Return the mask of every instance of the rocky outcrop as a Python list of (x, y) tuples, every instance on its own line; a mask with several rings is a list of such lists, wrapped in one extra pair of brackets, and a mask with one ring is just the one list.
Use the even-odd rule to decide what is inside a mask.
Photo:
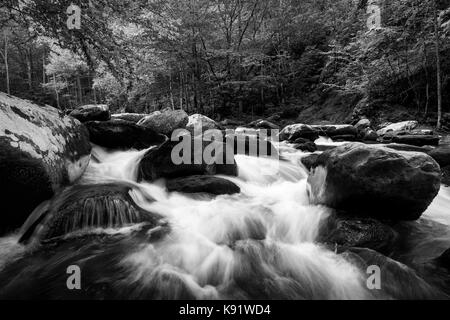
[(84, 172), (89, 162), (91, 149), (87, 130), (79, 121), (62, 113), (56, 109), (48, 106), (41, 106), (0, 92), (0, 189), (2, 208), (0, 227), (0, 233), (17, 228), (22, 224), (37, 205), (53, 196), (53, 194), (61, 188), (76, 181)]
[[(227, 148), (225, 144), (221, 142), (213, 142), (205, 141), (201, 138), (192, 138), (189, 136), (185, 136), (179, 141), (168, 141), (158, 147), (148, 151), (141, 161), (139, 171), (139, 180), (152, 181), (161, 178), (165, 178), (170, 179), (189, 176), (200, 175), (213, 175), (220, 174), (233, 176), (237, 176), (237, 166), (230, 148)], [(212, 155), (213, 159), (205, 160), (204, 154)], [(217, 154), (215, 150), (218, 150)]]
[(111, 116), (109, 108), (107, 105), (86, 105), (77, 108), (70, 113), (70, 117), (71, 116), (82, 122), (95, 121), (106, 121), (110, 120)]
[(91, 143), (110, 149), (135, 149), (142, 150), (162, 143), (167, 140), (167, 137), (161, 134), (157, 133), (152, 129), (139, 126), (131, 122), (123, 120), (109, 120), (111, 121), (98, 122), (100, 121), (92, 122), (87, 122), (86, 125), (89, 131)]
[(150, 224), (154, 227), (157, 223), (161, 221), (161, 217), (146, 211), (137, 205), (130, 196), (131, 186), (117, 182), (113, 184), (85, 185), (79, 185), (68, 188), (59, 194), (53, 199), (44, 204), (33, 213), (22, 228), (20, 242), (24, 243), (49, 241), (75, 232), (86, 231), (90, 229), (105, 228), (118, 228), (145, 222)]
[(230, 181), (222, 178), (209, 176), (191, 176), (189, 177), (185, 177), (169, 180), (167, 182), (166, 186), (168, 191), (172, 192), (189, 193), (189, 194), (196, 193), (205, 193), (215, 195), (230, 195), (240, 193), (240, 189), (237, 185)]
[(319, 156), (308, 179), (310, 187), (310, 198), (313, 203), (326, 205), (360, 217), (369, 217), (393, 220), (417, 220), (431, 203), (438, 193), (440, 188), (440, 167), (431, 157), (423, 153), (397, 151), (379, 146), (371, 146), (359, 143), (350, 143), (325, 152)]
[(122, 113), (120, 114), (114, 114), (111, 116), (111, 120), (123, 120), (137, 124), (140, 121), (145, 117), (147, 116), (147, 114), (129, 113)]
[(189, 118), (186, 112), (182, 110), (176, 110), (166, 109), (161, 112), (159, 111), (153, 113), (147, 116), (137, 123), (138, 125), (148, 129), (151, 129), (158, 133), (166, 135), (170, 138), (173, 132), (177, 129), (185, 129), (189, 121)]

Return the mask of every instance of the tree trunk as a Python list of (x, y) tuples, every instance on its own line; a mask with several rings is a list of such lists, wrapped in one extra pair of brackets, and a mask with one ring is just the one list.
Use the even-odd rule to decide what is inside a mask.
[(7, 93), (10, 94), (11, 94), (10, 89), (10, 78), (9, 73), (8, 54), (8, 38), (6, 32), (4, 34), (4, 40), (5, 44), (4, 51), (4, 59), (6, 75), (6, 81)]
[(54, 73), (53, 75), (53, 80), (56, 96), (57, 104), (57, 108), (60, 109), (60, 105), (59, 96), (58, 88), (56, 86), (56, 77)]
[(436, 58), (437, 80), (437, 104), (438, 102), (437, 109), (438, 116), (437, 125), (437, 129), (441, 129), (442, 115), (442, 87), (441, 68), (440, 53), (439, 34), (438, 11), (437, 4), (437, 0), (434, 0), (434, 16), (435, 50)]
[(31, 48), (27, 48), (27, 81), (29, 90), (32, 91), (33, 88), (32, 83), (32, 55)]
[(76, 78), (78, 93), (79, 97), (79, 101), (82, 106), (83, 103), (83, 97), (82, 92), (81, 83), (79, 75), (77, 75)]

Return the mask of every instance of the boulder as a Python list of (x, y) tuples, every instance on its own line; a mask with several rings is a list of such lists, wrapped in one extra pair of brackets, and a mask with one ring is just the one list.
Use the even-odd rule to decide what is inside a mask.
[(415, 146), (406, 144), (402, 144), (393, 143), (389, 144), (381, 145), (387, 148), (399, 151), (421, 152), (425, 153), (429, 153), (432, 149), (431, 147), (427, 147), (423, 146), (424, 147)]
[(253, 128), (271, 130), (279, 130), (280, 128), (279, 126), (266, 120), (259, 119), (249, 124), (248, 126)]
[(369, 274), (368, 273), (369, 267), (378, 267), (380, 271), (380, 284), (381, 288), (378, 290), (369, 290), (373, 298), (387, 300), (393, 299), (400, 300), (406, 300), (447, 299), (446, 295), (439, 289), (429, 284), (423, 279), (412, 269), (405, 265), (371, 249), (361, 248), (350, 248), (341, 254), (344, 258), (357, 267), (366, 275), (368, 281)]
[(51, 198), (56, 191), (65, 186), (75, 182), (84, 172), (89, 162), (91, 147), (89, 141), (88, 130), (78, 121), (49, 106), (39, 106), (33, 103), (0, 92), (0, 190), (2, 206), (1, 214), (0, 233), (10, 231), (21, 226), (35, 207), (45, 200)]
[(84, 123), (90, 121), (106, 121), (110, 120), (111, 116), (109, 108), (107, 105), (87, 105), (76, 108), (69, 115)]
[(317, 145), (313, 142), (302, 138), (298, 138), (294, 143), (294, 148), (301, 151), (313, 153), (313, 152), (317, 151)]
[(359, 137), (360, 135), (361, 140), (366, 141), (375, 142), (377, 141), (379, 137), (377, 133), (373, 130), (369, 128), (366, 128), (359, 132)]
[(398, 133), (396, 132), (406, 131), (410, 131), (414, 129), (418, 126), (418, 122), (416, 121), (403, 121), (405, 122), (393, 123), (395, 124), (390, 124), (381, 129), (377, 131), (378, 136), (383, 136), (389, 132)]
[(309, 172), (312, 168), (316, 167), (316, 165), (315, 165), (318, 159), (319, 155), (320, 154), (311, 154), (306, 156), (305, 156), (300, 159), (301, 164), (303, 164)]
[(429, 145), (430, 146), (438, 146), (439, 144), (440, 138), (439, 136), (431, 135), (398, 135), (393, 137), (392, 141), (393, 143), (404, 144), (412, 145), (421, 147)]
[(323, 136), (333, 138), (333, 139), (337, 136), (345, 136), (350, 137), (348, 136), (356, 137), (358, 133), (357, 129), (354, 126), (350, 125), (312, 125), (314, 126), (310, 126), (317, 131), (319, 135), (319, 136)]
[(438, 162), (441, 167), (445, 167), (450, 166), (450, 145), (445, 145), (434, 149), (428, 152), (429, 155)]
[[(213, 175), (220, 174), (234, 176), (238, 175), (237, 165), (234, 160), (234, 156), (231, 148), (227, 148), (226, 144), (219, 142), (214, 142), (206, 141), (199, 137), (193, 138), (189, 136), (184, 136), (179, 142), (170, 140), (166, 142), (157, 148), (150, 149), (141, 161), (139, 168), (139, 173), (138, 180), (152, 181), (161, 178), (172, 179), (182, 177), (200, 175)], [(207, 147), (209, 147), (208, 151), (214, 149), (214, 147), (220, 147), (221, 149), (218, 153), (214, 152), (208, 152), (208, 154), (213, 154), (214, 158), (211, 162), (205, 160), (204, 154)], [(178, 158), (184, 157), (186, 161)], [(188, 150), (182, 150), (183, 148)]]
[(176, 129), (185, 129), (189, 121), (189, 118), (186, 112), (182, 110), (173, 110), (167, 109), (162, 112), (158, 111), (147, 116), (137, 123), (138, 125), (148, 129), (151, 129), (158, 133), (163, 134), (170, 137)]
[(355, 126), (355, 128), (359, 131), (361, 131), (370, 128), (371, 124), (371, 121), (369, 119), (365, 118), (363, 119), (361, 119)]
[(185, 177), (169, 180), (167, 182), (166, 186), (168, 191), (172, 192), (189, 193), (205, 193), (215, 195), (230, 195), (240, 193), (240, 189), (237, 185), (230, 181), (222, 178), (209, 176), (191, 176), (189, 177)]
[(111, 116), (111, 120), (123, 120), (137, 124), (140, 121), (145, 117), (148, 115), (146, 114), (128, 113), (122, 113), (120, 114), (115, 114)]
[(217, 130), (221, 129), (221, 126), (220, 126), (213, 120), (203, 115), (199, 114), (195, 114), (190, 116), (189, 115), (188, 123), (186, 127), (187, 130), (191, 132), (191, 134), (198, 134), (196, 133), (203, 134), (205, 131), (210, 130)]
[(136, 204), (130, 195), (132, 187), (124, 183), (115, 182), (114, 184), (79, 185), (68, 188), (57, 195), (51, 200), (39, 207), (30, 217), (22, 228), (19, 242), (23, 243), (36, 242), (42, 242), (56, 239), (71, 233), (100, 228), (119, 228), (127, 226), (146, 222), (151, 224), (153, 228), (161, 219), (161, 217), (146, 211)]
[(311, 126), (304, 124), (294, 124), (286, 127), (280, 132), (279, 136), (279, 140), (282, 141), (287, 141), (285, 140), (292, 142), (298, 139), (298, 138), (302, 138), (307, 139), (313, 142), (319, 138), (319, 135), (316, 129), (315, 129)]
[(326, 205), (360, 217), (370, 217), (397, 221), (402, 220), (417, 220), (431, 203), (439, 192), (441, 172), (438, 164), (429, 156), (423, 153), (396, 151), (388, 148), (357, 143), (350, 143), (325, 152), (319, 156), (308, 179), (310, 199), (313, 203)]
[(150, 128), (146, 128), (124, 120), (109, 120), (111, 121), (100, 122), (96, 121), (92, 122), (87, 122), (86, 125), (89, 131), (91, 143), (110, 149), (135, 149), (142, 150), (162, 143), (167, 140), (167, 137), (154, 131)]
[(386, 254), (390, 254), (394, 249), (394, 243), (398, 238), (398, 234), (389, 226), (379, 221), (368, 218), (340, 217), (336, 219), (331, 219), (324, 230), (321, 231), (320, 242), (323, 242), (332, 246), (336, 245), (349, 248), (354, 247), (371, 249)]

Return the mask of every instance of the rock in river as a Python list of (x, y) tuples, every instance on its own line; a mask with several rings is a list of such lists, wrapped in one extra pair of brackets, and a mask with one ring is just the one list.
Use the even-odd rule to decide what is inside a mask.
[(167, 140), (166, 136), (157, 133), (153, 130), (149, 128), (145, 128), (124, 120), (112, 120), (103, 122), (95, 121), (86, 123), (90, 135), (90, 139), (94, 144), (111, 149), (129, 149), (133, 148), (139, 150), (148, 148), (152, 146), (160, 144)]
[(439, 192), (441, 173), (439, 165), (429, 156), (423, 153), (397, 151), (383, 147), (366, 145), (359, 143), (350, 143), (325, 152), (319, 156), (308, 179), (310, 187), (310, 198), (313, 203), (326, 205), (360, 217), (368, 217), (393, 220), (417, 220), (431, 203)]
[(171, 192), (190, 193), (205, 193), (215, 195), (230, 195), (235, 194), (240, 192), (240, 189), (237, 185), (230, 181), (222, 178), (209, 176), (192, 176), (188, 177), (184, 177), (170, 180), (168, 180), (166, 185), (167, 189)]
[(182, 110), (175, 110), (167, 109), (161, 112), (157, 111), (147, 116), (137, 123), (139, 124), (137, 125), (147, 128), (151, 129), (158, 133), (171, 137), (172, 133), (177, 129), (185, 129), (187, 124), (189, 120), (188, 116), (186, 112)]
[(107, 105), (86, 105), (77, 108), (70, 113), (70, 117), (71, 116), (82, 122), (95, 121), (106, 121), (110, 120), (111, 116), (109, 108)]
[(0, 92), (0, 190), (2, 206), (1, 214), (0, 233), (20, 227), (34, 208), (42, 202), (52, 197), (57, 190), (76, 181), (84, 172), (89, 162), (91, 149), (87, 129), (78, 121), (49, 106), (41, 106)]

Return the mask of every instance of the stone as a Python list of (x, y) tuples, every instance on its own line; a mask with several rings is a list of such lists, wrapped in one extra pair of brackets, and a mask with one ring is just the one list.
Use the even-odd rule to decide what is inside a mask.
[(194, 134), (198, 133), (203, 134), (205, 131), (210, 130), (219, 130), (222, 128), (215, 121), (203, 115), (199, 114), (195, 114), (190, 116), (189, 115), (188, 125), (187, 123), (186, 129), (192, 133), (190, 134)]
[(189, 118), (186, 112), (182, 110), (172, 110), (168, 109), (161, 112), (158, 111), (147, 116), (137, 123), (138, 125), (148, 129), (151, 129), (156, 132), (167, 136), (170, 138), (173, 132), (178, 129), (185, 129), (189, 121)]
[(76, 119), (66, 115), (51, 106), (40, 106), (28, 101), (15, 97), (0, 92), (0, 191), (2, 203), (0, 230), (0, 234), (13, 230), (21, 226), (31, 212), (42, 202), (49, 199), (61, 188), (77, 181), (84, 172), (89, 163), (91, 149), (88, 132), (85, 127)]
[(114, 114), (111, 116), (111, 120), (123, 120), (137, 124), (140, 121), (145, 117), (148, 115), (146, 114), (128, 113), (122, 113), (120, 114)]
[(162, 143), (167, 140), (166, 136), (160, 134), (149, 128), (146, 128), (124, 120), (111, 120), (109, 121), (100, 122), (96, 121), (92, 122), (87, 122), (86, 125), (89, 131), (91, 142), (99, 146), (111, 149), (125, 149), (123, 150), (133, 149), (142, 150)]
[(311, 126), (304, 124), (294, 124), (286, 127), (280, 132), (279, 136), (279, 140), (282, 141), (287, 141), (285, 140), (292, 142), (298, 139), (298, 138), (302, 138), (307, 139), (313, 142), (319, 138), (319, 135), (316, 129), (315, 129)]
[(110, 120), (111, 116), (109, 108), (107, 105), (86, 105), (77, 108), (70, 113), (69, 115), (75, 118), (81, 122), (96, 121), (106, 121)]
[(209, 176), (191, 176), (168, 180), (166, 186), (169, 192), (192, 193), (205, 193), (215, 195), (230, 195), (240, 193), (240, 189), (237, 185), (230, 181), (222, 178)]
[(386, 219), (395, 221), (410, 220), (417, 220), (428, 207), (439, 192), (441, 173), (439, 165), (429, 156), (423, 153), (396, 151), (388, 148), (358, 143), (349, 143), (322, 153), (318, 158), (311, 173), (308, 178), (310, 199), (312, 203), (325, 205), (359, 217), (372, 217), (378, 219)]
[(398, 135), (393, 137), (392, 141), (393, 143), (404, 144), (412, 145), (421, 147), (424, 146), (438, 146), (439, 144), (440, 138), (439, 136), (429, 135)]
[(418, 122), (416, 121), (403, 121), (405, 122), (401, 122), (387, 125), (387, 126), (377, 131), (378, 136), (383, 136), (389, 132), (393, 132), (394, 133), (404, 131), (410, 131), (414, 129), (418, 126)]

